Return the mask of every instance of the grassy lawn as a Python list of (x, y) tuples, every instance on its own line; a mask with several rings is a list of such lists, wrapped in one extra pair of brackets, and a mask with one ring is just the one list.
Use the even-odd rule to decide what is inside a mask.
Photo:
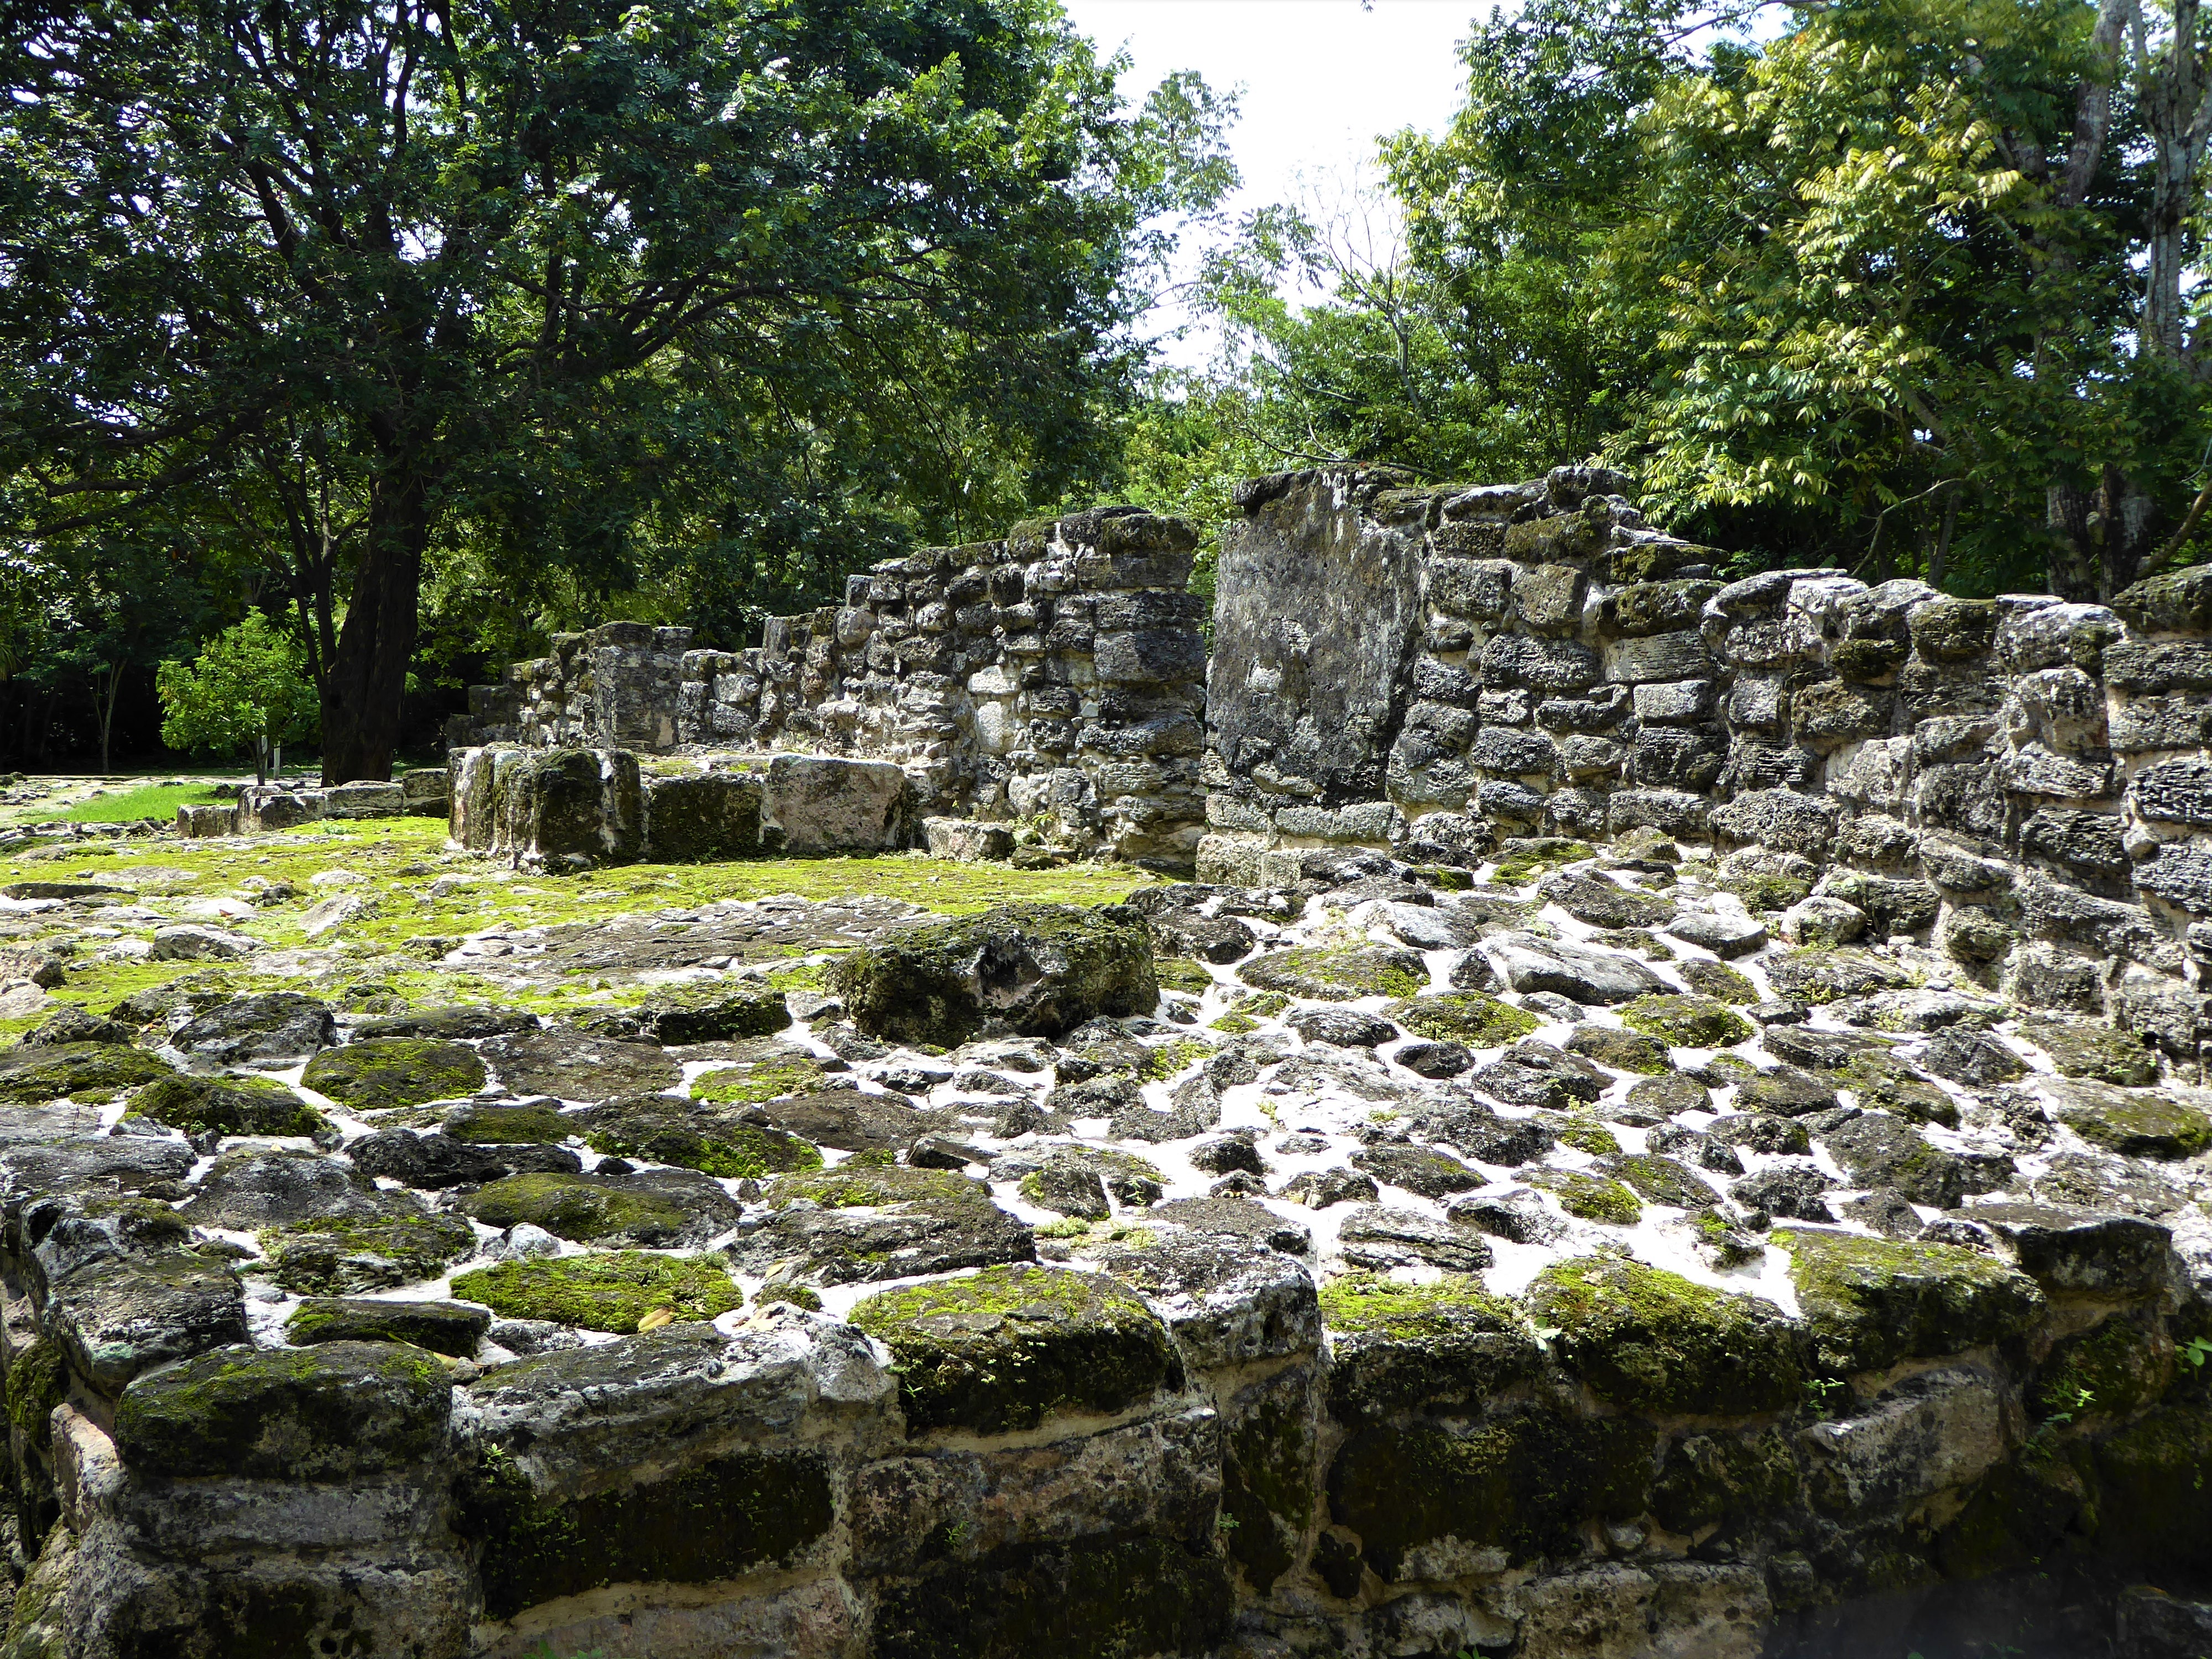
[(172, 822), (180, 805), (211, 803), (217, 799), (208, 785), (148, 784), (103, 794), (57, 811), (49, 807), (33, 806), (19, 809), (15, 815), (18, 822), (128, 823), (149, 818)]

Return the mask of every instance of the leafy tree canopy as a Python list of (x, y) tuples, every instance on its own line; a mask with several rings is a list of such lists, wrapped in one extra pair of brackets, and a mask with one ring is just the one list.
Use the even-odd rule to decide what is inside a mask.
[(270, 750), (283, 744), (313, 736), (319, 707), (297, 640), (257, 611), (206, 643), (194, 660), (161, 663), (157, 677), (158, 694), (163, 708), (162, 741), (178, 750), (218, 755), (252, 754), (258, 778), (265, 782)]

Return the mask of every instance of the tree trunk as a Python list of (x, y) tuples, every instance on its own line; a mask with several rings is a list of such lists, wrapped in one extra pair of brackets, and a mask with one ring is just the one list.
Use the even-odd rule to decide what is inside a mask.
[(344, 621), (320, 695), (323, 745), (322, 781), (326, 787), (359, 780), (389, 781), (398, 734), (407, 671), (416, 641), (421, 568), (430, 529), (428, 481), (414, 468), (395, 468), (379, 482), (371, 507), (368, 537)]

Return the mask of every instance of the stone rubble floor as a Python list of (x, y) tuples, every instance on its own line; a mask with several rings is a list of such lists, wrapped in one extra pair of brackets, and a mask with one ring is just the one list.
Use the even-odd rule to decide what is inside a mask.
[[(246, 1077), (289, 1087), (327, 1121), (315, 1136), (255, 1137), (202, 1132), (179, 1182), (154, 1185), (194, 1226), (195, 1243), (238, 1263), (256, 1340), (280, 1346), (307, 1290), (405, 1302), (457, 1295), (454, 1279), (504, 1261), (585, 1257), (605, 1249), (726, 1261), (748, 1304), (714, 1317), (727, 1329), (789, 1297), (837, 1316), (866, 1297), (937, 1273), (877, 1276), (920, 1261), (1020, 1259), (1024, 1229), (923, 1228), (922, 1257), (861, 1247), (874, 1206), (819, 1210), (821, 1169), (921, 1162), (988, 1180), (991, 1202), (1033, 1231), (1036, 1256), (1079, 1263), (1143, 1245), (1180, 1227), (1267, 1237), (1326, 1279), (1352, 1268), (1428, 1281), (1473, 1270), (1494, 1293), (1521, 1292), (1548, 1263), (1607, 1251), (1798, 1311), (1787, 1250), (1765, 1242), (1769, 1227), (1802, 1224), (1990, 1248), (1975, 1206), (2059, 1200), (2159, 1219), (2199, 1284), (2212, 1280), (2211, 1101), (2169, 1069), (2157, 1084), (2122, 1096), (2097, 1079), (2148, 1084), (2148, 1053), (2084, 1023), (2028, 1018), (1911, 941), (1798, 951), (1761, 928), (1696, 848), (1409, 873), (1371, 855), (1293, 895), (1137, 888), (1153, 921), (1166, 989), (1157, 1017), (1093, 1022), (1058, 1039), (985, 1039), (948, 1054), (874, 1041), (845, 1019), (826, 966), (884, 927), (1010, 898), (1117, 899), (1145, 878), (1128, 871), (1019, 872), (915, 858), (769, 862), (524, 878), (442, 847), (441, 825), (319, 825), (319, 834), (183, 844), (149, 839), (14, 850), (0, 863), (0, 1019), (27, 1031), (73, 1005), (102, 1015), (125, 1003), (140, 1042), (180, 1072)], [(797, 1080), (785, 1094), (758, 1087), (716, 1121), (823, 1138), (808, 1147), (773, 1136), (791, 1185), (614, 1157), (573, 1136), (467, 1141), (506, 1161), (489, 1178), (402, 1189), (381, 1175), (372, 1200), (347, 1152), (372, 1137), (466, 1140), (492, 1113), (551, 1106), (582, 1131), (593, 1108), (648, 1093), (691, 1097), (702, 1078)], [(373, 1110), (312, 1086), (313, 1036), (191, 1042), (236, 999), (300, 991), (333, 1010), (340, 1054), (378, 1020), (458, 1004), (517, 1009), (567, 1035), (533, 1048), (510, 1036), (453, 1035), (485, 1065), (483, 1085)], [(114, 1141), (164, 1142), (185, 1135), (140, 1115), (132, 1095), (39, 1096), (4, 1074), (34, 1049), (0, 1050), (0, 1194), (23, 1202), (64, 1123)], [(289, 1229), (356, 1220), (367, 1207), (466, 1220), (473, 1249), (410, 1278), (387, 1259), (342, 1261), (319, 1276), (272, 1271)], [(616, 1042), (609, 1014), (660, 998), (764, 984), (785, 994), (784, 1029), (653, 1052), (647, 1042)], [(621, 1206), (538, 1206), (539, 1224), (477, 1216), (483, 1188), (507, 1171), (617, 1174), (658, 1204), (647, 1227)], [(473, 1362), (621, 1339), (553, 1321), (501, 1317)], [(1623, 935), (1571, 913), (1610, 919), (1618, 893), (1656, 924)], [(1455, 1053), (1439, 1011), (1481, 1024)], [(827, 1216), (852, 1231), (806, 1235), (793, 1216)], [(1204, 963), (1173, 953), (1176, 940), (1240, 959)]]

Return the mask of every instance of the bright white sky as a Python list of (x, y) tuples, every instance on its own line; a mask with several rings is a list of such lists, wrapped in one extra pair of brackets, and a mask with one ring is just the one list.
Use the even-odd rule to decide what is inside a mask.
[[(1219, 91), (1241, 88), (1242, 115), (1230, 138), (1245, 187), (1231, 206), (1231, 216), (1299, 196), (1301, 174), (1341, 185), (1374, 154), (1377, 136), (1407, 126), (1440, 132), (1457, 106), (1462, 78), (1455, 49), (1492, 0), (1375, 0), (1370, 10), (1353, 0), (1062, 0), (1074, 26), (1097, 43), (1103, 55), (1126, 46), (1134, 63), (1122, 85), (1133, 103), (1173, 70), (1194, 68)], [(1195, 364), (1209, 354), (1211, 341), (1195, 337), (1169, 347), (1170, 361)], [(1172, 311), (1161, 323), (1181, 320)]]

